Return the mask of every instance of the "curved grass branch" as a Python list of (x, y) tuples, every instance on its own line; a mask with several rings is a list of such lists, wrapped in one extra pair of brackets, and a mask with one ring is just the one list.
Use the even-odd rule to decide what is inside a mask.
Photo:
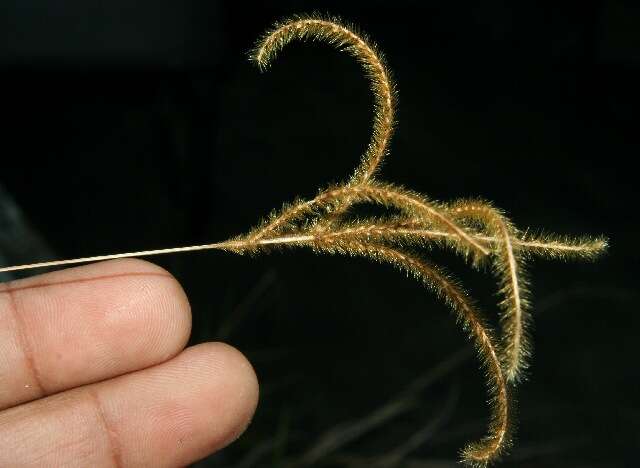
[(370, 81), (370, 86), (375, 99), (373, 130), (370, 142), (360, 164), (351, 179), (353, 185), (365, 182), (375, 174), (387, 151), (387, 147), (393, 133), (396, 95), (395, 88), (382, 55), (372, 43), (363, 34), (356, 32), (356, 28), (346, 24), (334, 16), (325, 18), (315, 15), (310, 16), (297, 16), (276, 25), (260, 39), (249, 56), (261, 69), (265, 69), (288, 43), (294, 40), (310, 40), (323, 41), (353, 56), (362, 67)]
[(503, 334), (502, 361), (508, 381), (516, 381), (522, 377), (524, 369), (528, 366), (526, 360), (530, 353), (530, 348), (527, 327), (529, 321), (528, 304), (528, 291), (522, 258), (518, 251), (513, 247), (512, 238), (517, 237), (517, 231), (503, 213), (487, 202), (474, 200), (462, 200), (453, 204), (448, 211), (456, 219), (466, 218), (479, 223), (494, 237), (501, 239), (495, 250), (494, 261), (494, 270), (500, 285), (500, 292), (503, 297), (500, 306), (503, 312), (501, 319)]
[(510, 423), (508, 391), (501, 364), (490, 330), (484, 323), (470, 298), (456, 283), (438, 268), (415, 256), (402, 251), (379, 244), (348, 240), (341, 242), (327, 242), (327, 239), (318, 239), (312, 244), (317, 251), (345, 255), (366, 257), (382, 263), (389, 263), (413, 276), (434, 292), (455, 311), (457, 319), (473, 340), (488, 380), (488, 390), (490, 395), (491, 417), (487, 436), (480, 441), (469, 445), (463, 452), (463, 460), (473, 464), (485, 464), (499, 456), (509, 444), (508, 432)]

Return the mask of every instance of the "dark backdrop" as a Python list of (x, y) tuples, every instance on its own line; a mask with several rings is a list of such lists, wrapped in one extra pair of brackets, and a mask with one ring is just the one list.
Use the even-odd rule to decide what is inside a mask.
[[(517, 444), (503, 466), (632, 466), (640, 443), (636, 338), (638, 326), (636, 183), (640, 65), (640, 10), (636, 2), (499, 2), (369, 2), (367, 6), (345, 6), (343, 2), (273, 2), (272, 6), (204, 1), (163, 2), (114, 0), (110, 2), (5, 0), (0, 8), (1, 111), (3, 115), (0, 181), (59, 258), (212, 242), (246, 231), (273, 208), (349, 176), (367, 142), (372, 114), (368, 85), (354, 60), (322, 44), (292, 44), (263, 75), (245, 57), (259, 33), (284, 16), (315, 10), (338, 14), (362, 27), (385, 52), (399, 88), (399, 125), (381, 176), (442, 200), (478, 195), (505, 209), (518, 226), (565, 234), (605, 234), (612, 240), (609, 255), (593, 264), (540, 261), (531, 264), (535, 349), (529, 380), (519, 389)], [(399, 448), (408, 452), (399, 466), (454, 466), (459, 447), (483, 434), (487, 414), (483, 378), (466, 342), (446, 307), (416, 284), (389, 268), (360, 260), (321, 256), (304, 251), (287, 251), (251, 258), (211, 251), (152, 258), (179, 278), (191, 299), (194, 313), (193, 342), (224, 338), (250, 357), (262, 384), (261, 402), (252, 426), (237, 444), (201, 466), (277, 466), (296, 460), (329, 435), (340, 442), (334, 450), (322, 449), (317, 466), (364, 466)], [(430, 256), (460, 277), (492, 316), (497, 290), (489, 274), (475, 273), (448, 253), (430, 252)], [(338, 429), (373, 414), (391, 400), (398, 411), (350, 442)], [(445, 370), (428, 388), (404, 394), (406, 387), (445, 360)], [(419, 442), (409, 450), (406, 444), (413, 434)]]

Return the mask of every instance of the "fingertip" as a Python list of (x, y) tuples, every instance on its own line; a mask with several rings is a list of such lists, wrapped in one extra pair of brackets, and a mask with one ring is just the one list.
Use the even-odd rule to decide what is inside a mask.
[[(259, 385), (257, 376), (253, 367), (246, 357), (239, 350), (232, 346), (221, 342), (211, 342), (198, 345), (188, 349), (184, 353), (193, 353), (199, 356), (195, 363), (203, 372), (202, 378), (210, 385), (215, 383), (216, 391), (209, 393), (211, 400), (202, 402), (203, 410), (209, 412), (212, 424), (227, 428), (212, 440), (211, 450), (218, 450), (228, 445), (240, 437), (249, 425), (258, 405), (259, 397)], [(219, 406), (221, 401), (225, 402), (223, 406)]]
[(148, 318), (157, 324), (155, 339), (158, 350), (156, 363), (163, 362), (177, 355), (186, 345), (191, 334), (192, 322), (191, 306), (187, 294), (178, 280), (167, 270), (160, 266), (145, 260), (135, 259), (118, 260), (123, 263), (122, 267), (131, 271), (147, 272), (152, 275), (146, 278), (151, 281), (149, 298), (151, 303), (147, 308), (154, 316)]
[(123, 448), (126, 460), (134, 467), (146, 463), (156, 466), (184, 466), (203, 458), (225, 447), (240, 437), (250, 423), (258, 403), (259, 393), (257, 377), (249, 361), (237, 349), (222, 343), (206, 343), (190, 347), (168, 362), (123, 378), (112, 386), (106, 382), (103, 397), (107, 410), (120, 425), (117, 431), (127, 447)]
[(156, 349), (155, 358), (152, 364), (163, 362), (177, 355), (186, 345), (190, 336), (192, 324), (191, 306), (187, 295), (179, 281), (166, 269), (158, 265), (145, 260), (134, 258), (128, 258), (101, 262), (94, 265), (104, 271), (129, 275), (131, 284), (127, 285), (127, 292), (136, 292), (140, 298), (141, 306), (137, 308), (129, 307), (133, 320), (150, 325), (145, 329), (141, 326), (138, 331), (147, 331), (148, 349)]
[(134, 258), (124, 258), (97, 263), (77, 268), (88, 278), (104, 279), (108, 283), (111, 278), (116, 282), (110, 289), (111, 296), (123, 298), (119, 304), (108, 312), (114, 325), (114, 333), (129, 337), (120, 341), (126, 344), (137, 343), (128, 352), (124, 350), (120, 353), (132, 356), (146, 357), (138, 368), (146, 367), (164, 362), (177, 355), (186, 346), (191, 332), (192, 322), (191, 307), (186, 293), (180, 283), (169, 271), (158, 265), (145, 260)]
[[(248, 426), (258, 403), (258, 382), (251, 364), (237, 349), (222, 343), (208, 343), (188, 348), (168, 362), (92, 385), (81, 387), (0, 412), (0, 439), (7, 438), (7, 444), (13, 451), (0, 452), (0, 466), (17, 466), (14, 460), (20, 460), (23, 466), (49, 466), (76, 465), (80, 459), (88, 466), (155, 466), (159, 467), (186, 466), (223, 448), (238, 438)], [(23, 450), (26, 438), (34, 438), (45, 441), (40, 451)]]

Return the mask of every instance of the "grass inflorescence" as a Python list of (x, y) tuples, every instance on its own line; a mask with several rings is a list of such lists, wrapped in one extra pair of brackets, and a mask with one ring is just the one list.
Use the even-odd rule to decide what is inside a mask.
[[(433, 201), (423, 195), (379, 179), (378, 174), (395, 127), (396, 88), (382, 55), (375, 45), (353, 27), (336, 18), (313, 15), (295, 17), (277, 24), (258, 41), (250, 57), (263, 71), (268, 68), (281, 50), (290, 42), (296, 40), (323, 41), (353, 56), (363, 68), (374, 96), (374, 116), (372, 136), (357, 168), (345, 182), (322, 190), (312, 200), (297, 200), (274, 212), (255, 229), (227, 241), (204, 245), (109, 255), (4, 268), (0, 271), (60, 265), (117, 258), (209, 249), (218, 249), (243, 254), (260, 254), (275, 248), (309, 248), (318, 253), (362, 257), (392, 266), (409, 274), (447, 303), (474, 344), (486, 377), (491, 413), (487, 435), (479, 441), (469, 444), (462, 452), (463, 461), (474, 466), (483, 466), (503, 455), (510, 443), (512, 425), (510, 391), (522, 380), (531, 354), (528, 326), (531, 322), (525, 263), (531, 257), (592, 260), (607, 249), (607, 240), (603, 238), (557, 236), (550, 234), (531, 235), (516, 228), (501, 210), (480, 199), (458, 200), (447, 203)], [(500, 289), (500, 333), (496, 334), (486, 323), (478, 307), (459, 283), (441, 268), (430, 263), (417, 251), (425, 247), (441, 247), (462, 255), (474, 269), (490, 264)], [(388, 216), (353, 218), (353, 207), (372, 203), (388, 209)]]

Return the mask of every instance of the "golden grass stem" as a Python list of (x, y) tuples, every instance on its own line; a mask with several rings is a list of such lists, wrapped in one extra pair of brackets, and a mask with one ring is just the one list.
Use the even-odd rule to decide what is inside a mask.
[[(216, 243), (179, 247), (94, 256), (43, 262), (5, 267), (0, 267), (0, 273), (5, 272), (78, 264), (126, 258), (152, 256), (176, 253), (209, 250), (240, 250), (254, 246), (265, 246), (298, 243), (306, 243), (313, 242), (318, 238), (317, 234), (298, 234), (267, 238), (256, 240), (230, 240)], [(525, 250), (528, 254), (556, 258), (564, 258), (564, 253), (569, 252), (581, 258), (594, 256), (606, 251), (607, 241), (602, 238), (580, 240), (577, 244), (558, 241), (531, 240), (513, 239), (514, 247)], [(370, 224), (358, 230), (353, 229), (330, 232), (324, 235), (339, 237), (349, 235), (371, 235), (384, 231), (391, 238), (414, 237), (435, 241), (441, 238), (456, 238), (454, 234), (445, 231), (415, 228), (400, 228), (390, 231), (382, 225)], [(500, 239), (486, 235), (472, 234), (473, 238), (478, 242), (493, 244), (499, 243)], [(549, 254), (556, 251), (558, 255)]]

